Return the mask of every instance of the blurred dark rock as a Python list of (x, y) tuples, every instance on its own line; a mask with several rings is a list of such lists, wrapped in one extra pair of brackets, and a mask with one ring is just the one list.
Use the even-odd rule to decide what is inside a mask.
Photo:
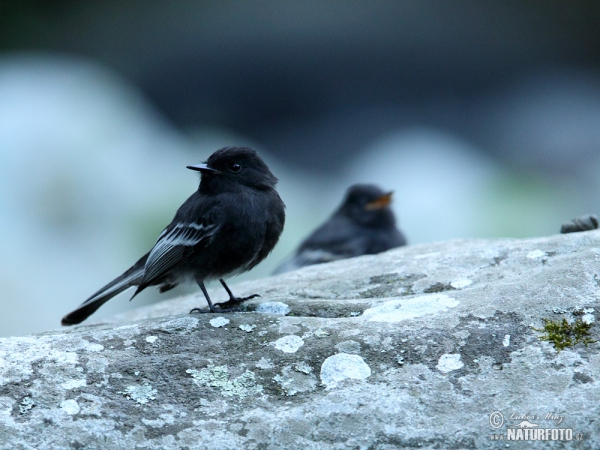
[(560, 232), (564, 234), (569, 233), (585, 231), (593, 230), (597, 229), (599, 224), (597, 215), (592, 214), (588, 214), (573, 219), (569, 221), (562, 224)]

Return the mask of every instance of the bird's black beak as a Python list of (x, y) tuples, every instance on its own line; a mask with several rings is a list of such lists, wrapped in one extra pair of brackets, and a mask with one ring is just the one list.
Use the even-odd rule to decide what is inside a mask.
[(198, 171), (199, 171), (203, 173), (219, 173), (219, 171), (210, 167), (206, 164), (199, 164), (195, 165), (190, 165), (185, 167), (189, 169), (191, 170)]
[(371, 202), (366, 204), (365, 207), (366, 210), (375, 210), (384, 208), (390, 205), (392, 201), (392, 196), (393, 192), (388, 192), (375, 200)]

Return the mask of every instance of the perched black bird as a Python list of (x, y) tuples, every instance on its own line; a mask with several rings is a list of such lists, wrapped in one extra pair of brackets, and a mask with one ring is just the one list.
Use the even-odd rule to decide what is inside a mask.
[(391, 202), (392, 192), (385, 193), (378, 186), (357, 184), (350, 187), (342, 204), (330, 219), (318, 228), (304, 241), (291, 259), (285, 262), (276, 269), (275, 273), (285, 272), (305, 266), (368, 254), (374, 254), (407, 244), (404, 236), (396, 227), (395, 217), (389, 206)]
[[(158, 285), (161, 293), (171, 289), (180, 283), (188, 280), (197, 282), (207, 300), (211, 312), (226, 312), (225, 306), (230, 307), (257, 295), (244, 298), (236, 298), (223, 280), (223, 276), (241, 273), (250, 270), (265, 258), (275, 246), (283, 229), (285, 219), (284, 204), (275, 189), (277, 179), (254, 150), (244, 147), (225, 147), (212, 154), (204, 164), (194, 165), (186, 168), (202, 172), (198, 190), (189, 197), (177, 211), (173, 220), (160, 234), (154, 247), (128, 270), (94, 294), (75, 310), (62, 318), (62, 325), (72, 325), (82, 322), (108, 300), (132, 286), (137, 286), (134, 296), (147, 287)], [(218, 278), (230, 297), (229, 301), (221, 304), (219, 310), (214, 309), (203, 281)]]

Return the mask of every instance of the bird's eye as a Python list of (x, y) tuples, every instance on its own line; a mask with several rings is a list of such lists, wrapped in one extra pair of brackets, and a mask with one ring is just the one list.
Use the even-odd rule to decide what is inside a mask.
[(241, 166), (240, 165), (236, 163), (232, 163), (230, 166), (229, 170), (232, 172), (236, 173), (240, 171), (241, 170)]

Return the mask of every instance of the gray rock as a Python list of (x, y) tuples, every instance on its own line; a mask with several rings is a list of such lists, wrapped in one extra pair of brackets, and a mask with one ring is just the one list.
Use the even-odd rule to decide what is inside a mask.
[[(201, 295), (183, 297), (142, 308), (105, 322), (31, 336), (0, 339), (0, 448), (31, 449), (70, 448), (102, 449), (251, 448), (437, 448), (452, 449), (521, 447), (517, 443), (493, 441), (492, 436), (544, 435), (539, 429), (569, 429), (582, 442), (527, 441), (527, 448), (599, 448), (600, 430), (595, 424), (600, 412), (600, 344), (578, 344), (558, 352), (550, 342), (540, 340), (543, 319), (575, 321), (585, 316), (593, 340), (600, 339), (595, 319), (600, 307), (600, 231), (524, 240), (461, 240), (406, 247), (381, 254), (320, 265), (236, 286), (236, 295), (261, 294), (262, 298), (248, 302), (248, 312), (227, 314), (228, 322), (210, 314), (188, 315), (188, 310), (201, 304)], [(261, 303), (278, 304), (255, 312)], [(226, 300), (217, 287), (214, 299)]]
[(585, 231), (598, 229), (599, 222), (597, 216), (593, 214), (585, 214), (587, 215), (580, 216), (562, 224), (560, 232), (564, 234), (568, 233)]

